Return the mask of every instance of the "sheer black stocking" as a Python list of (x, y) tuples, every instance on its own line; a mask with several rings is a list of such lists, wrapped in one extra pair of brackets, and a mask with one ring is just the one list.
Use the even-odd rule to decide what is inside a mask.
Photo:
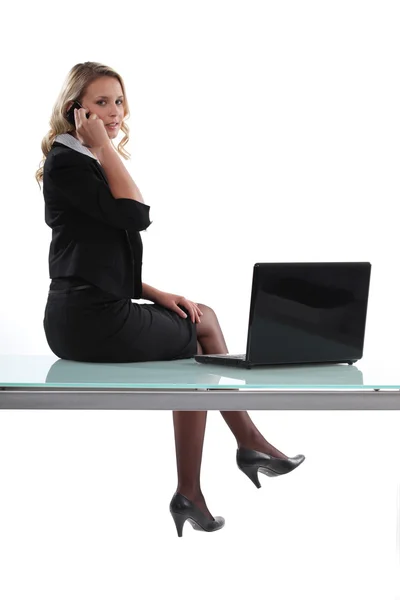
[(173, 411), (173, 417), (177, 463), (178, 481), (177, 492), (179, 492), (197, 505), (203, 512), (211, 518), (212, 516), (208, 510), (200, 486), (200, 475), (203, 445), (207, 415), (207, 411)]
[[(208, 510), (201, 489), (200, 476), (203, 446), (207, 416), (207, 411), (173, 411), (173, 417), (178, 479), (177, 491), (181, 493), (196, 504), (205, 514), (211, 518), (211, 514)], [(236, 439), (238, 446), (260, 451), (281, 458), (288, 458), (268, 442), (262, 435), (255, 425), (246, 411), (220, 411), (223, 417)], [(201, 321), (197, 326), (198, 344), (197, 352), (210, 354), (229, 353), (217, 318), (213, 310), (206, 305), (198, 304), (203, 314)]]

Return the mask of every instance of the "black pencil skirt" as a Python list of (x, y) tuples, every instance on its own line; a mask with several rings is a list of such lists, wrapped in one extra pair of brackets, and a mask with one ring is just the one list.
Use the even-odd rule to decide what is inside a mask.
[[(53, 282), (50, 288), (45, 309), (43, 324), (47, 341), (52, 352), (61, 359), (85, 362), (136, 362), (173, 360), (193, 357), (197, 351), (197, 339), (196, 324), (192, 322), (190, 316), (183, 318), (175, 312), (156, 304), (141, 304), (129, 299), (120, 299), (93, 286), (79, 286), (66, 289), (57, 289)], [(184, 312), (189, 314), (185, 308), (181, 307)]]

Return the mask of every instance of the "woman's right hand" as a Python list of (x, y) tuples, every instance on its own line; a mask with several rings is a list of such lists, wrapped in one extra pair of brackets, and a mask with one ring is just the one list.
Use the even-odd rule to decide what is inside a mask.
[(109, 138), (103, 122), (95, 113), (90, 114), (89, 118), (86, 118), (87, 109), (81, 108), (83, 109), (74, 109), (74, 115), (76, 126), (76, 132), (78, 140), (86, 147), (94, 149), (98, 149), (110, 143), (110, 139)]

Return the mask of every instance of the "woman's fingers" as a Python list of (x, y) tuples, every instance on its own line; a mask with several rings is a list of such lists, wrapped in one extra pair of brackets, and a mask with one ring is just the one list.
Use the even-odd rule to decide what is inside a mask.
[(202, 314), (200, 310), (196, 304), (193, 304), (194, 308), (195, 318), (195, 322), (196, 320), (199, 324), (201, 322), (200, 315)]
[[(194, 302), (190, 301), (184, 297), (180, 297), (180, 298), (175, 300), (176, 305), (180, 305), (184, 307), (188, 310), (190, 316), (193, 323), (197, 322), (200, 323), (202, 318), (200, 318), (203, 314), (198, 305)], [(184, 312), (181, 316), (187, 316)]]
[(203, 314), (200, 309), (196, 303), (192, 303), (194, 307), (195, 316), (195, 320), (200, 323), (201, 322), (201, 318), (200, 318)]
[(203, 315), (202, 311), (200, 309), (198, 304), (196, 302), (195, 305), (197, 308), (201, 316), (202, 315)]
[(180, 304), (181, 304), (187, 308), (191, 317), (191, 319), (193, 323), (197, 322), (199, 323), (201, 322), (200, 318), (200, 314), (201, 312), (196, 304), (186, 299), (182, 298), (180, 302)]

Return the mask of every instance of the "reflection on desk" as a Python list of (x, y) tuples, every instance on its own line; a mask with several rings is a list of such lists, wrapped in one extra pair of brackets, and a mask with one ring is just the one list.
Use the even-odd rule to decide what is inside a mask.
[(200, 365), (192, 359), (159, 362), (106, 364), (73, 362), (59, 359), (51, 366), (46, 378), (46, 384), (101, 387), (178, 388), (222, 388), (226, 389), (242, 387), (257, 388), (280, 387), (321, 387), (350, 386), (363, 387), (363, 374), (357, 367), (348, 365), (315, 365), (272, 367), (250, 370), (224, 366)]

